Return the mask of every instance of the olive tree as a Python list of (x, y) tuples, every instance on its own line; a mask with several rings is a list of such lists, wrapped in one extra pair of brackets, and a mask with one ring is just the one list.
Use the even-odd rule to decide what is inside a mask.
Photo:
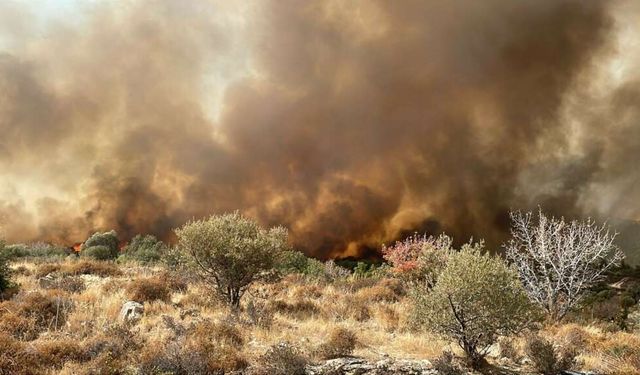
[(486, 355), (499, 336), (515, 334), (532, 327), (539, 318), (536, 307), (528, 298), (515, 270), (507, 266), (500, 257), (482, 253), (483, 244), (479, 243), (474, 245), (467, 244), (458, 252), (452, 253), (433, 288), (415, 292), (416, 318), (431, 331), (455, 342), (464, 350), (474, 368), (480, 367)]
[(604, 273), (621, 262), (624, 254), (613, 244), (616, 234), (610, 232), (606, 225), (597, 225), (593, 220), (567, 222), (562, 218), (546, 217), (540, 209), (536, 220), (531, 212), (524, 213), (518, 212), (511, 212), (512, 226), (512, 239), (505, 245), (507, 257), (515, 266), (526, 290), (531, 299), (541, 306), (552, 320), (559, 321), (579, 302), (587, 288), (602, 279)]
[(178, 248), (189, 256), (198, 274), (215, 287), (232, 307), (238, 307), (242, 296), (251, 283), (259, 277), (266, 271), (272, 269), (282, 250), (286, 249), (287, 243), (287, 231), (281, 227), (277, 227), (266, 230), (260, 227), (258, 223), (235, 212), (235, 213), (211, 216), (207, 219), (190, 221), (175, 231), (178, 239)]

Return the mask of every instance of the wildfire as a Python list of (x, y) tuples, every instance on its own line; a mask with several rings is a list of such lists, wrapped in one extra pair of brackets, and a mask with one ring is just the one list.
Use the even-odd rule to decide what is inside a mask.
[(82, 243), (75, 243), (72, 247), (75, 252), (78, 253), (80, 252), (82, 245)]

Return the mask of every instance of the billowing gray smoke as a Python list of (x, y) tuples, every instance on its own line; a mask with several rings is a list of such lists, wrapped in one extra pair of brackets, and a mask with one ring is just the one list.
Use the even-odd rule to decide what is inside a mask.
[(541, 206), (546, 210), (570, 216), (590, 215), (626, 220), (640, 219), (640, 106), (640, 84), (627, 67), (640, 51), (628, 50), (629, 16), (640, 12), (633, 3), (568, 0), (406, 1), (323, 1), (189, 2), (185, 1), (103, 2), (79, 8), (65, 18), (47, 22), (36, 11), (10, 3), (0, 4), (0, 110), (0, 211), (8, 241), (46, 240), (70, 243), (83, 239), (92, 230), (114, 228), (125, 237), (150, 232), (169, 239), (172, 228), (191, 218), (238, 209), (268, 225), (287, 225), (297, 246), (316, 256), (363, 255), (363, 251), (415, 231), (448, 231), (461, 241), (482, 237), (496, 244), (504, 237), (508, 209)]

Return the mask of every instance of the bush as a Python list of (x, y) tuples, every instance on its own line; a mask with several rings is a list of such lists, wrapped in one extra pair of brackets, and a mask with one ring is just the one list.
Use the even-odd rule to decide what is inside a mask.
[(244, 293), (251, 283), (263, 275), (265, 271), (272, 269), (281, 251), (286, 250), (287, 234), (286, 230), (280, 227), (264, 230), (254, 221), (244, 217), (237, 213), (213, 216), (205, 220), (191, 221), (176, 231), (179, 248), (189, 255), (195, 265), (195, 269), (203, 279), (211, 283), (226, 300), (230, 306), (237, 308)]
[(276, 263), (276, 269), (283, 274), (299, 273), (304, 274), (307, 268), (309, 260), (302, 252), (293, 250), (283, 250), (280, 254)]
[(129, 283), (126, 289), (127, 294), (129, 299), (142, 303), (154, 301), (158, 300), (166, 302), (170, 299), (171, 292), (165, 282), (159, 278), (155, 277), (145, 278), (135, 280)]
[(122, 274), (121, 270), (113, 263), (90, 260), (79, 260), (81, 261), (68, 262), (61, 266), (59, 271), (63, 276), (86, 275), (95, 275), (103, 277), (118, 276)]
[(287, 343), (280, 343), (273, 346), (264, 354), (258, 359), (257, 365), (250, 373), (254, 375), (304, 375), (308, 360), (305, 356), (301, 354), (299, 350)]
[(115, 259), (118, 255), (117, 251), (115, 252), (107, 246), (99, 245), (88, 247), (82, 251), (82, 255), (84, 256), (93, 258), (97, 260), (111, 260)]
[(473, 367), (477, 368), (482, 364), (491, 345), (495, 343), (497, 337), (517, 333), (532, 326), (532, 322), (538, 319), (537, 311), (529, 300), (514, 270), (508, 267), (499, 257), (480, 253), (483, 247), (482, 243), (474, 245), (465, 245), (460, 252), (452, 254), (432, 290), (425, 293), (419, 289), (415, 295), (417, 323), (424, 323), (428, 329), (458, 343), (468, 356)]
[(38, 258), (63, 258), (70, 254), (70, 251), (63, 247), (42, 242), (37, 242), (30, 244), (15, 244), (6, 246), (3, 252), (8, 259), (12, 259), (29, 257)]
[(316, 353), (322, 359), (332, 359), (351, 355), (357, 343), (357, 337), (353, 332), (345, 328), (336, 328), (331, 333), (327, 341), (326, 341), (318, 347)]
[(419, 283), (431, 289), (435, 284), (440, 273), (443, 270), (451, 252), (452, 239), (446, 235), (443, 234), (437, 237), (414, 235), (401, 242), (396, 242), (393, 246), (389, 247), (383, 246), (382, 251), (384, 259), (394, 267), (391, 269), (405, 280), (411, 283)]
[[(83, 243), (81, 247), (81, 255), (88, 255), (102, 260), (109, 259), (115, 259), (119, 254), (119, 242), (116, 231), (112, 231), (103, 233), (96, 232)], [(87, 253), (87, 250), (94, 247), (98, 247), (100, 248), (94, 249)]]
[(125, 260), (134, 260), (145, 264), (157, 262), (161, 260), (167, 251), (167, 246), (153, 235), (136, 235), (127, 246), (124, 247), (121, 257)]
[(528, 340), (525, 346), (525, 352), (527, 356), (532, 362), (534, 368), (539, 372), (545, 375), (554, 375), (566, 370), (570, 370), (575, 364), (576, 353), (572, 350), (567, 350), (555, 349), (553, 344), (540, 336), (535, 336)]
[(80, 293), (85, 290), (86, 286), (84, 280), (78, 277), (72, 276), (66, 276), (61, 278), (52, 280), (45, 283), (41, 283), (40, 286), (44, 289), (59, 289), (69, 293)]
[(65, 325), (67, 316), (73, 310), (73, 302), (60, 292), (50, 291), (45, 293), (37, 292), (32, 292), (25, 295), (18, 299), (18, 308), (17, 313), (26, 318), (30, 318), (34, 319), (36, 328), (40, 331), (51, 329), (56, 330), (61, 328)]
[(0, 241), (0, 295), (6, 293), (4, 292), (13, 287), (13, 284), (10, 279), (11, 271), (9, 267), (7, 258), (5, 257), (3, 249), (4, 249), (4, 243)]

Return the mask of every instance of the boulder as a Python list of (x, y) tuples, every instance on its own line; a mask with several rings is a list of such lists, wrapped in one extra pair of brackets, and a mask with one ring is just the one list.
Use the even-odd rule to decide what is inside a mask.
[(137, 302), (133, 301), (129, 301), (124, 303), (121, 309), (120, 314), (120, 318), (123, 322), (130, 323), (134, 323), (141, 319), (144, 313), (144, 306)]

